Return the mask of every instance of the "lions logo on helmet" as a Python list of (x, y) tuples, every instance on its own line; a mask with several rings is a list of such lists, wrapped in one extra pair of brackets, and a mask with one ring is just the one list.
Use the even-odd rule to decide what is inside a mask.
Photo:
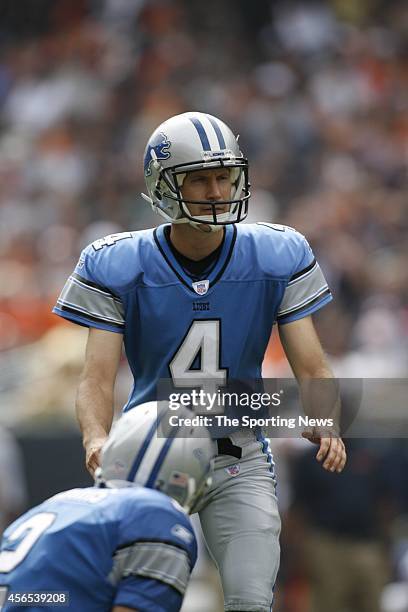
[(160, 132), (148, 143), (145, 153), (144, 160), (144, 170), (145, 176), (151, 176), (151, 166), (152, 162), (156, 161), (160, 161), (169, 159), (171, 155), (169, 151), (171, 144), (164, 133)]
[[(136, 407), (122, 416), (117, 422), (103, 448), (101, 465), (96, 474), (96, 485), (101, 486), (113, 487), (130, 486), (136, 484), (161, 491), (179, 503), (187, 512), (191, 512), (205, 493), (210, 481), (209, 475), (212, 467), (212, 461), (215, 454), (215, 446), (206, 428), (181, 426), (169, 428), (165, 437), (164, 432), (167, 424), (166, 415), (168, 411), (159, 409), (157, 402), (150, 402)], [(185, 410), (187, 417), (192, 414)]]
[[(248, 162), (240, 150), (237, 139), (229, 127), (219, 119), (209, 114), (197, 112), (188, 112), (173, 117), (164, 122), (154, 131), (147, 144), (144, 159), (144, 165), (147, 194), (142, 194), (143, 198), (150, 203), (154, 211), (172, 223), (188, 223), (196, 227), (205, 224), (214, 231), (221, 229), (223, 225), (239, 222), (246, 218), (248, 211), (248, 201), (250, 197), (250, 185), (248, 175)], [(228, 168), (230, 172), (231, 189), (229, 199), (215, 202), (203, 201), (188, 201), (183, 198), (182, 192), (183, 182), (188, 171)], [(202, 215), (193, 213), (198, 204), (211, 208), (211, 214)]]

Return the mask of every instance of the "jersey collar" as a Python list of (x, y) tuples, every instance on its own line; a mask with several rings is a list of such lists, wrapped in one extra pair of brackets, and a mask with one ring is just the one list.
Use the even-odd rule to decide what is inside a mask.
[[(171, 269), (182, 284), (190, 290), (193, 294), (198, 295), (193, 286), (193, 281), (177, 260), (167, 242), (163, 229), (171, 224), (164, 224), (154, 229), (154, 240), (166, 263)], [(236, 240), (237, 230), (234, 224), (225, 226), (225, 233), (223, 245), (217, 262), (208, 275), (209, 286), (206, 293), (220, 280), (231, 258), (234, 245)]]

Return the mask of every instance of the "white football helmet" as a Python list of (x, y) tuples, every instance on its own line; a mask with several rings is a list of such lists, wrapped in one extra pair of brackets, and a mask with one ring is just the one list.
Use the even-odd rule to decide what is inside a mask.
[[(169, 428), (168, 419), (169, 411), (160, 409), (158, 402), (149, 402), (136, 407), (122, 416), (115, 425), (102, 451), (101, 467), (96, 470), (96, 485), (114, 488), (128, 486), (132, 483), (161, 491), (174, 499), (188, 512), (192, 511), (207, 489), (211, 480), (209, 475), (212, 467), (212, 460), (216, 453), (215, 446), (206, 428), (184, 426)], [(177, 415), (191, 418), (194, 413), (179, 409)], [(168, 434), (166, 438), (163, 433), (167, 428)]]
[[(226, 124), (214, 116), (198, 112), (188, 112), (170, 118), (160, 125), (149, 138), (144, 155), (144, 173), (148, 195), (142, 194), (143, 198), (151, 204), (153, 210), (172, 223), (189, 223), (196, 227), (204, 223), (213, 229), (219, 229), (224, 225), (242, 221), (248, 215), (248, 201), (250, 197), (250, 186), (248, 176), (248, 162), (240, 151), (236, 137)], [(186, 172), (223, 167), (231, 168), (231, 199), (214, 202), (200, 201), (187, 201), (183, 199), (181, 191)], [(212, 214), (198, 216), (187, 206), (195, 204), (210, 205), (212, 209)], [(217, 206), (229, 204), (229, 211), (217, 214)]]

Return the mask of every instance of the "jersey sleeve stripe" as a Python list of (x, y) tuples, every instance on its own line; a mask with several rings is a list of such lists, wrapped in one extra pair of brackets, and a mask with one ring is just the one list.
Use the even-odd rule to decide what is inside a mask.
[(191, 570), (191, 565), (189, 557), (186, 551), (172, 545), (156, 542), (139, 542), (129, 547), (122, 548), (115, 553), (113, 562), (113, 566), (108, 578), (111, 583), (115, 586), (123, 579), (130, 576), (139, 576), (161, 581), (174, 588), (183, 595), (186, 589)]
[(332, 298), (331, 297), (331, 290), (327, 286), (321, 290), (314, 298), (306, 302), (298, 307), (284, 313), (285, 314), (281, 313), (277, 315), (277, 321), (280, 322), (284, 319), (295, 314), (298, 314), (303, 311), (309, 310), (313, 306), (323, 301), (326, 302), (328, 297)]
[(186, 550), (184, 546), (173, 541), (169, 539), (164, 538), (156, 538), (152, 537), (146, 538), (138, 537), (137, 539), (130, 541), (124, 543), (124, 544), (120, 545), (116, 548), (116, 552), (126, 548), (129, 548), (138, 544), (142, 544), (147, 543), (151, 544), (155, 543), (167, 546), (168, 545), (174, 548), (178, 548), (183, 551)]
[(287, 285), (278, 311), (278, 316), (284, 315), (301, 307), (318, 297), (321, 292), (328, 289), (328, 285), (318, 264), (315, 264), (312, 268), (305, 272), (293, 282)]
[(116, 324), (117, 325), (124, 326), (124, 321), (108, 317), (88, 310), (70, 302), (57, 300), (57, 305), (60, 309), (75, 312), (81, 315), (85, 315), (91, 319), (98, 321)]
[(288, 283), (288, 286), (296, 282), (297, 282), (313, 272), (317, 266), (318, 267), (319, 267), (316, 260), (314, 259), (309, 266), (298, 272), (291, 277)]
[(288, 308), (284, 309), (280, 309), (277, 316), (283, 316), (301, 309), (306, 306), (318, 299), (322, 295), (330, 291), (326, 282), (325, 285), (319, 288), (316, 292), (311, 295), (309, 295), (304, 299), (300, 302), (292, 305)]
[(124, 325), (124, 309), (120, 300), (116, 299), (110, 294), (84, 285), (82, 282), (70, 277), (65, 285), (57, 302), (58, 307), (68, 307), (76, 310), (84, 314), (89, 315), (103, 321), (112, 322), (120, 325)]
[(107, 289), (82, 277), (74, 272), (71, 276), (69, 280), (81, 287), (85, 288), (107, 296), (120, 303), (121, 303), (120, 298)]
[(125, 324), (109, 320), (105, 318), (98, 316), (94, 316), (91, 314), (76, 307), (67, 306), (66, 303), (62, 304), (61, 302), (57, 301), (57, 306), (52, 310), (57, 314), (61, 314), (63, 317), (65, 312), (77, 317), (82, 321), (79, 322), (85, 322), (89, 321), (91, 323), (93, 322), (111, 326), (122, 331), (124, 330)]
[(117, 304), (121, 305), (122, 304), (121, 300), (111, 293), (109, 293), (88, 285), (72, 277), (70, 277), (67, 282), (67, 283), (71, 289), (75, 289), (74, 285), (75, 286), (80, 288), (80, 290), (84, 290), (90, 292), (92, 292), (106, 299), (113, 300)]
[(81, 313), (81, 314), (85, 314), (98, 320), (105, 321), (111, 323), (111, 322), (120, 325), (124, 325), (124, 319), (119, 317), (111, 316), (107, 314), (103, 314), (100, 312), (96, 312), (86, 307), (86, 305), (83, 306), (77, 303), (73, 303), (66, 300), (57, 299), (57, 305), (61, 308), (68, 307), (77, 311)]

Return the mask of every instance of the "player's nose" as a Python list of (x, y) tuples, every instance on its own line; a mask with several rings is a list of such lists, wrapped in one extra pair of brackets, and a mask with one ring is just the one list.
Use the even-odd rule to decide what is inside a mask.
[(216, 176), (212, 175), (208, 178), (207, 185), (207, 193), (206, 195), (208, 200), (217, 201), (222, 200), (222, 196), (217, 178)]

